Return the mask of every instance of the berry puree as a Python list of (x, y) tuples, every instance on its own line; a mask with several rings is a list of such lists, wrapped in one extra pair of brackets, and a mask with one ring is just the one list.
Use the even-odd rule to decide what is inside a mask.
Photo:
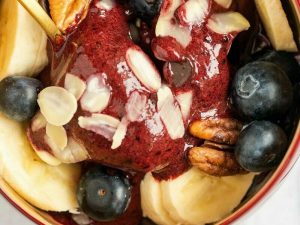
[[(228, 106), (228, 90), (230, 77), (227, 56), (236, 33), (218, 34), (207, 27), (208, 19), (213, 13), (226, 11), (212, 1), (207, 1), (202, 12), (194, 12), (192, 4), (202, 4), (195, 0), (164, 0), (159, 14), (154, 20), (147, 43), (151, 49), (157, 65), (152, 60), (143, 50), (130, 39), (128, 18), (125, 6), (117, 1), (105, 0), (93, 0), (85, 19), (68, 37), (62, 47), (54, 46), (52, 52), (52, 63), (42, 78), (46, 86), (75, 87), (79, 78), (85, 89), (77, 97), (78, 103), (76, 112), (71, 120), (63, 126), (68, 137), (80, 144), (88, 154), (86, 160), (131, 172), (145, 173), (152, 171), (158, 179), (166, 179), (175, 178), (186, 170), (189, 166), (185, 158), (185, 151), (197, 144), (197, 140), (189, 135), (187, 129), (191, 121), (200, 119), (231, 116)], [(45, 151), (56, 157), (53, 145), (48, 144), (46, 128), (33, 129), (34, 119), (28, 131), (29, 140), (36, 151)], [(120, 220), (110, 223), (92, 223), (118, 225), (125, 224), (136, 225), (141, 217), (141, 211), (139, 205), (139, 194), (136, 190), (128, 210)], [(55, 215), (66, 224), (64, 216)], [(136, 181), (135, 189), (139, 186)]]
[[(208, 17), (215, 11), (220, 11), (220, 7), (216, 7), (212, 2), (208, 1), (207, 9), (200, 22), (193, 18), (192, 25), (187, 21), (190, 17), (183, 1), (164, 1), (161, 11), (161, 15), (170, 13), (172, 7), (176, 9), (169, 23), (164, 29), (170, 29), (175, 27), (175, 34), (169, 33), (152, 38), (151, 45), (154, 55), (160, 60), (165, 62), (163, 68), (157, 68), (151, 60), (139, 46), (135, 45), (129, 36), (129, 26), (123, 5), (117, 2), (96, 0), (92, 2), (91, 6), (86, 18), (68, 38), (63, 47), (58, 50), (54, 51), (50, 74), (50, 85), (66, 87), (67, 75), (76, 76), (86, 83), (87, 87), (78, 102), (77, 112), (69, 123), (63, 127), (67, 130), (67, 135), (83, 145), (88, 153), (88, 160), (95, 161), (108, 166), (121, 169), (142, 172), (155, 171), (156, 175), (163, 171), (164, 175), (159, 177), (165, 179), (176, 176), (183, 172), (187, 167), (184, 157), (185, 150), (195, 144), (195, 140), (186, 132), (189, 122), (196, 119), (212, 117), (228, 117), (227, 101), (228, 97), (229, 71), (227, 60), (227, 54), (235, 35), (231, 33), (226, 35), (220, 35), (210, 30), (206, 25)], [(29, 129), (28, 134), (30, 140), (35, 149), (51, 152), (51, 147), (44, 142), (45, 128), (38, 130)], [(153, 25), (153, 29), (158, 29), (160, 18), (157, 23)], [(173, 169), (168, 173), (168, 166)], [(159, 70), (164, 71), (160, 77)], [(179, 22), (174, 22), (175, 17)], [(100, 106), (95, 103), (100, 101)], [(101, 114), (100, 118), (96, 114)]]

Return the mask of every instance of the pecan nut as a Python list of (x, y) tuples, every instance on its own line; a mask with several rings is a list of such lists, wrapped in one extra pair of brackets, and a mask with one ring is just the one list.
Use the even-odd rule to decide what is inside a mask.
[(188, 159), (192, 165), (197, 167), (204, 172), (210, 175), (217, 176), (230, 176), (234, 175), (247, 173), (238, 163), (235, 158), (234, 153), (222, 151), (217, 150), (212, 148), (202, 146), (200, 147), (195, 147), (191, 149), (188, 153)]
[(237, 141), (238, 137), (243, 126), (238, 120), (231, 118), (220, 118), (216, 119), (212, 119), (200, 120), (192, 122), (189, 128), (189, 130), (192, 135), (201, 139), (207, 140), (223, 144), (234, 145)]
[(49, 0), (50, 13), (53, 20), (57, 26), (61, 31), (65, 31), (69, 28), (73, 27), (79, 24), (86, 16), (91, 0)]

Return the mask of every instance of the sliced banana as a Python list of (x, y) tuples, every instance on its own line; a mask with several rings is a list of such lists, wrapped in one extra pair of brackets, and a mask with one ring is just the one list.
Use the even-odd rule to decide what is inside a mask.
[[(244, 196), (252, 182), (254, 175), (251, 174), (227, 177), (215, 177), (207, 175), (196, 168), (192, 168), (181, 176), (171, 181), (163, 181), (159, 183), (153, 178), (151, 174), (147, 174), (142, 183), (141, 187), (142, 205), (143, 212), (151, 219), (159, 225), (174, 225), (178, 224), (191, 225), (200, 225), (217, 221), (228, 215), (240, 202)], [(153, 194), (150, 194), (154, 185), (157, 193)], [(168, 215), (169, 221), (165, 221), (165, 215)]]
[(142, 200), (141, 198), (141, 203), (143, 211), (144, 216), (147, 217), (151, 218), (155, 223), (164, 225), (164, 224), (168, 225), (175, 224), (177, 223), (175, 222), (164, 208), (162, 200), (160, 182), (155, 180), (151, 174), (152, 173), (148, 173), (145, 177), (141, 183), (141, 196), (143, 196)]
[(283, 8), (280, 0), (255, 0), (256, 6), (268, 36), (273, 46), (277, 50), (282, 50), (292, 52), (297, 52), (297, 47), (293, 37), (293, 33), (291, 28), (289, 25), (288, 20)]
[(48, 62), (46, 49), (47, 41), (47, 37), (45, 33), (39, 25), (17, 1), (18, 0), (2, 0), (0, 3), (0, 72), (0, 79), (1, 79), (9, 75), (25, 75), (30, 76), (38, 74), (45, 66)]
[[(56, 167), (51, 166), (41, 161), (31, 148), (25, 133), (25, 129), (22, 124), (13, 121), (0, 114), (0, 175), (17, 193), (34, 206), (47, 211), (67, 211), (78, 207), (76, 199), (76, 191), (77, 185), (81, 171), (79, 165), (67, 165), (63, 164)], [(14, 134), (10, 135), (13, 130)]]

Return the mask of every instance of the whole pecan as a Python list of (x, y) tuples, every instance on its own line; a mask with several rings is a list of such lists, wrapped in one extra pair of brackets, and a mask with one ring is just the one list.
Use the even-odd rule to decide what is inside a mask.
[(189, 130), (192, 135), (201, 139), (207, 140), (223, 144), (234, 145), (237, 141), (238, 137), (243, 126), (238, 120), (231, 118), (216, 118), (218, 119), (213, 119), (199, 120), (192, 122), (189, 128)]
[(234, 153), (223, 151), (218, 150), (208, 147), (202, 146), (200, 147), (195, 147), (191, 149), (188, 153), (188, 159), (192, 165), (197, 167), (204, 172), (210, 175), (217, 176), (230, 176), (234, 175), (247, 173), (238, 163), (235, 158)]

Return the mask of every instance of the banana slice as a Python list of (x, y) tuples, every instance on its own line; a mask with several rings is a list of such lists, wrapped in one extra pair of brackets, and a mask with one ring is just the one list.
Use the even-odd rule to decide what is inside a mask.
[(145, 196), (141, 200), (141, 204), (143, 209), (143, 213), (145, 217), (149, 217), (150, 218), (157, 224), (164, 224), (168, 225), (175, 224), (177, 223), (172, 219), (168, 213), (164, 208), (161, 200), (162, 200), (160, 185), (160, 182), (155, 180), (151, 174), (152, 173), (148, 173), (145, 177), (141, 183), (141, 196)]
[(263, 23), (268, 36), (273, 46), (277, 50), (282, 50), (292, 52), (297, 52), (297, 48), (293, 37), (293, 33), (291, 27), (290, 27), (285, 13), (280, 0), (255, 0), (256, 6)]
[[(149, 204), (142, 204), (143, 213), (159, 225), (174, 225), (178, 224), (193, 225), (200, 225), (217, 221), (228, 215), (240, 202), (244, 196), (252, 182), (254, 174), (243, 175), (227, 177), (215, 177), (207, 175), (194, 167), (176, 179), (169, 181), (163, 181), (159, 183), (149, 174), (147, 174), (141, 186), (141, 190), (142, 202), (146, 202)], [(149, 194), (154, 185), (156, 185), (157, 193), (153, 194)], [(166, 215), (169, 216), (173, 222), (162, 220)], [(154, 200), (148, 199), (150, 198), (156, 198)]]
[[(78, 206), (76, 199), (76, 190), (81, 171), (79, 165), (67, 165), (63, 164), (56, 167), (51, 166), (41, 161), (31, 148), (26, 136), (23, 125), (11, 120), (0, 114), (0, 176), (22, 197), (34, 206), (47, 211), (66, 211), (77, 208)], [(10, 135), (13, 130), (14, 135)]]
[(25, 75), (30, 76), (35, 75), (41, 71), (48, 62), (47, 54), (46, 50), (47, 38), (46, 34), (38, 24), (16, 0), (2, 0), (0, 3), (0, 72), (0, 79), (10, 75)]

